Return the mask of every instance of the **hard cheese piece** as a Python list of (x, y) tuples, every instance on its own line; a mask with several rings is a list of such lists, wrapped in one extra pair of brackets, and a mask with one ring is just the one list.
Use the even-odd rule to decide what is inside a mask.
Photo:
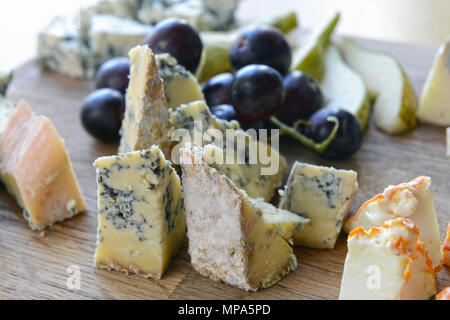
[(422, 93), (418, 111), (418, 116), (420, 120), (437, 125), (450, 126), (450, 74), (450, 38), (441, 46), (437, 53), (431, 70), (430, 71)]
[(367, 230), (371, 227), (376, 226), (380, 226), (387, 220), (399, 217), (404, 217), (413, 221), (420, 228), (420, 239), (426, 246), (435, 268), (439, 268), (441, 259), (440, 248), (441, 242), (435, 208), (432, 193), (430, 189), (431, 183), (431, 179), (428, 177), (421, 176), (408, 183), (404, 183), (396, 186), (390, 186), (381, 194), (377, 195), (362, 205), (357, 214), (348, 219), (344, 225), (344, 231), (349, 232), (355, 228), (361, 226)]
[(110, 15), (105, 15), (99, 14), (92, 17), (90, 33), (92, 52), (94, 56), (96, 66), (100, 65), (104, 62), (114, 57), (121, 56), (126, 56), (130, 49), (142, 43), (152, 28), (151, 26), (145, 25), (130, 19), (123, 19)]
[(20, 101), (15, 111), (8, 120), (6, 127), (0, 138), (0, 176), (8, 190), (12, 194), (23, 209), (24, 215), (32, 229), (40, 230), (55, 223), (71, 217), (85, 210), (85, 204), (73, 171), (69, 157), (63, 142), (51, 121), (45, 117), (35, 115), (25, 101)]
[[(276, 189), (281, 186), (283, 177), (286, 171), (286, 161), (277, 151), (269, 146), (252, 138), (249, 134), (241, 130), (235, 130), (240, 127), (236, 121), (229, 122), (218, 119), (210, 113), (209, 109), (203, 101), (199, 101), (181, 106), (170, 115), (170, 123), (174, 129), (185, 129), (196, 144), (208, 144), (212, 142), (202, 140), (203, 135), (209, 132), (209, 129), (218, 129), (222, 136), (221, 142), (213, 138), (213, 144), (222, 149), (222, 161), (212, 164), (220, 173), (225, 175), (232, 180), (234, 184), (238, 187), (245, 190), (250, 197), (255, 198), (261, 197), (266, 201), (270, 201), (273, 197)], [(261, 161), (262, 156), (267, 159), (267, 164)], [(238, 141), (246, 142), (239, 145)], [(176, 148), (184, 143), (180, 143)], [(232, 147), (226, 147), (231, 144)]]
[(310, 221), (305, 227), (303, 231), (295, 234), (294, 240), (295, 244), (305, 245), (314, 248), (333, 248), (342, 226), (344, 220), (347, 216), (358, 187), (357, 180), (357, 173), (349, 170), (337, 170), (333, 168), (323, 167), (295, 162), (288, 179), (287, 185), (281, 195), (280, 207), (310, 219)]
[(95, 259), (97, 267), (139, 274), (147, 277), (160, 278), (166, 269), (171, 258), (184, 241), (186, 230), (180, 180), (175, 171), (156, 145), (148, 149), (115, 156), (98, 158), (94, 164), (97, 170), (98, 192), (98, 224), (97, 245)]
[(281, 237), (293, 244), (294, 234), (298, 231), (302, 231), (304, 227), (310, 220), (297, 215), (285, 210), (277, 208), (271, 204), (266, 202), (261, 197), (256, 199), (250, 199), (251, 203), (261, 214), (266, 224), (271, 226), (279, 233)]
[(45, 69), (70, 76), (76, 78), (88, 78), (93, 75), (93, 70), (90, 64), (90, 52), (88, 47), (82, 39), (75, 23), (71, 18), (61, 17), (57, 17), (51, 21), (49, 25), (44, 28), (38, 35), (38, 61)]
[[(221, 280), (228, 284), (250, 291), (255, 291), (272, 285), (296, 268), (297, 264), (296, 258), (290, 245), (270, 225), (266, 224), (259, 211), (252, 204), (244, 192), (239, 189), (226, 177), (207, 165), (202, 159), (201, 150), (188, 143), (181, 151), (181, 165), (183, 173), (183, 191), (185, 202), (190, 257), (193, 267), (203, 275), (217, 281)], [(200, 199), (198, 195), (207, 195)]]
[(177, 60), (168, 54), (158, 54), (156, 57), (156, 61), (160, 75), (163, 80), (164, 87), (164, 91), (169, 108), (176, 109), (177, 106), (199, 100), (204, 100), (202, 90), (196, 78), (187, 70), (184, 67), (177, 63)]
[(14, 113), (15, 109), (14, 105), (8, 100), (0, 96), (0, 136), (4, 131), (8, 122), (9, 119), (13, 113)]
[(345, 263), (339, 299), (344, 300), (354, 299), (375, 300), (389, 299), (410, 300), (428, 299), (437, 292), (434, 270), (427, 251), (423, 243), (419, 241), (419, 230), (412, 221), (404, 218), (399, 218), (394, 220), (390, 220), (380, 227), (373, 227), (367, 233), (361, 226), (350, 233), (348, 240), (348, 252)]
[(450, 267), (450, 222), (447, 227), (447, 233), (443, 248), (442, 249), (443, 262), (446, 266)]
[(442, 290), (439, 294), (436, 295), (436, 300), (450, 300), (450, 287), (446, 287), (446, 288)]
[(154, 54), (148, 46), (138, 46), (129, 51), (130, 63), (130, 76), (129, 84), (126, 95), (126, 109), (121, 131), (121, 139), (119, 148), (119, 152), (124, 153), (148, 148), (153, 145), (159, 145), (164, 153), (168, 155), (170, 143), (168, 132), (169, 132), (169, 117), (167, 101), (164, 93), (163, 82), (160, 77)]
[(13, 74), (11, 73), (13, 72), (1, 72), (0, 70), (0, 96), (5, 95), (6, 93), (6, 91), (12, 79)]

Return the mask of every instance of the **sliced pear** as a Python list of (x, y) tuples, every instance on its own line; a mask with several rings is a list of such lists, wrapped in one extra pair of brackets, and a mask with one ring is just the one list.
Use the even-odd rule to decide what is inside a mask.
[(450, 126), (450, 38), (440, 47), (435, 57), (434, 63), (428, 75), (427, 80), (423, 89), (418, 111), (417, 114), (419, 119), (425, 122), (443, 126)]
[(324, 59), (325, 63), (325, 73), (320, 85), (327, 101), (326, 107), (337, 107), (346, 110), (359, 118), (363, 127), (366, 128), (368, 123), (370, 112), (370, 102), (369, 95), (364, 82), (361, 77), (348, 66), (344, 62), (336, 46), (330, 45), (326, 51)]
[(398, 134), (415, 128), (417, 124), (417, 120), (415, 114), (418, 105), (416, 96), (413, 88), (407, 76), (400, 65), (393, 57), (386, 54), (371, 51), (361, 48), (352, 41), (343, 41), (341, 46), (344, 58), (348, 65), (354, 70), (361, 75), (368, 89), (371, 98), (376, 99), (374, 105), (374, 121), (376, 126), (381, 130), (390, 134)]
[[(233, 43), (243, 29), (243, 28), (229, 31), (215, 31), (201, 32), (200, 34), (204, 47), (201, 62), (196, 74), (197, 78), (200, 82), (204, 82), (215, 75), (224, 72), (228, 72), (232, 70), (229, 54)], [(294, 11), (287, 11), (287, 12), (273, 17), (262, 24), (274, 26), (284, 33), (287, 33), (296, 28), (298, 25), (297, 17)]]
[(303, 44), (294, 52), (293, 65), (292, 69), (296, 70), (300, 70), (309, 74), (318, 81), (321, 81), (325, 72), (325, 65), (324, 58), (325, 52), (330, 42), (330, 37), (338, 22), (340, 17), (340, 13), (336, 13), (331, 17), (322, 26), (314, 31), (308, 38), (304, 44)]

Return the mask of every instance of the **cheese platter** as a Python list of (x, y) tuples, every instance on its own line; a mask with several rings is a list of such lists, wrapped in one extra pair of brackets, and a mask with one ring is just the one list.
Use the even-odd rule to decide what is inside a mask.
[[(425, 175), (426, 186), (432, 189), (431, 206), (426, 213), (419, 214), (418, 204), (407, 202), (415, 213), (408, 217), (444, 244), (450, 214), (449, 158), (447, 158), (445, 128), (421, 123), (412, 132), (410, 120), (400, 117), (393, 122), (385, 114), (376, 113), (370, 118), (366, 98), (369, 93), (360, 90), (356, 103), (345, 99), (350, 110), (365, 128), (363, 142), (351, 155), (341, 159), (321, 156), (291, 138), (281, 137), (279, 152), (286, 160), (283, 176), (266, 179), (265, 190), (257, 190), (257, 183), (251, 179), (245, 185), (230, 173), (230, 167), (220, 166), (211, 171), (210, 181), (198, 180), (182, 163), (183, 174), (181, 181), (170, 165), (165, 164), (164, 155), (169, 147), (158, 132), (166, 129), (151, 131), (142, 140), (133, 140), (133, 117), (150, 104), (155, 111), (161, 103), (167, 103), (175, 110), (170, 116), (170, 128), (184, 122), (182, 115), (197, 109), (208, 108), (203, 101), (180, 106), (174, 99), (144, 101), (130, 100), (146, 90), (138, 80), (147, 75), (138, 70), (148, 70), (139, 65), (157, 68), (162, 79), (167, 70), (178, 70), (179, 82), (151, 80), (153, 88), (165, 89), (167, 98), (171, 92), (189, 91), (186, 95), (201, 89), (192, 75), (168, 55), (156, 55), (156, 58), (148, 47), (138, 46), (130, 51), (131, 65), (130, 82), (127, 93), (125, 119), (122, 126), (120, 147), (116, 142), (105, 143), (93, 137), (97, 134), (88, 129), (83, 115), (88, 100), (85, 98), (97, 87), (93, 79), (79, 79), (90, 72), (87, 68), (79, 72), (74, 78), (44, 70), (33, 60), (17, 68), (5, 98), (15, 103), (25, 99), (37, 115), (44, 115), (51, 120), (64, 142), (87, 209), (84, 210), (77, 199), (80, 214), (42, 229), (32, 209), (26, 222), (21, 209), (5, 188), (0, 188), (0, 264), (4, 272), (0, 275), (0, 299), (335, 299), (352, 297), (349, 273), (355, 270), (346, 265), (346, 257), (357, 260), (352, 252), (352, 258), (347, 257), (347, 233), (339, 232), (349, 210), (353, 216), (360, 208), (366, 208), (366, 201), (383, 192), (387, 186), (399, 185)], [(280, 210), (287, 216), (296, 212), (298, 232), (271, 254), (272, 260), (266, 258), (266, 265), (281, 259), (281, 247), (295, 255), (287, 272), (283, 271), (282, 278), (260, 279), (255, 275), (267, 271), (253, 261), (246, 266), (257, 273), (244, 281), (229, 278), (220, 268), (209, 268), (202, 253), (226, 240), (233, 228), (221, 230), (222, 238), (214, 242), (213, 236), (205, 236), (210, 231), (207, 223), (201, 233), (193, 216), (199, 201), (205, 205), (216, 199), (222, 200), (214, 186), (214, 178), (231, 188), (225, 194), (246, 204), (241, 212), (229, 209), (229, 215), (242, 215), (244, 221), (254, 214), (247, 213), (256, 208), (264, 213), (276, 209), (269, 203), (275, 191), (288, 184), (280, 193)], [(170, 201), (171, 211), (181, 212), (185, 210), (189, 241), (179, 234), (177, 240), (167, 240), (164, 235), (141, 232), (138, 226), (139, 241), (145, 244), (146, 236), (158, 239), (159, 244), (167, 243), (180, 248), (164, 256), (157, 270), (128, 267), (110, 261), (110, 255), (119, 255), (116, 250), (129, 240), (111, 215), (122, 215), (127, 211), (120, 206), (119, 213), (108, 213), (109, 198), (119, 197), (117, 189), (109, 191), (104, 188), (108, 179), (126, 189), (134, 178), (132, 171), (123, 175), (119, 172), (128, 164), (138, 162), (143, 167), (151, 165), (155, 177), (146, 177), (152, 191), (153, 183), (169, 183), (172, 193), (184, 183), (184, 206), (180, 197)], [(341, 200), (331, 200), (327, 192), (328, 201), (337, 201), (339, 212), (333, 212), (332, 222), (322, 217), (321, 226), (332, 225), (337, 231), (320, 237), (321, 230), (305, 226), (315, 214), (327, 214), (330, 209), (321, 209), (319, 204), (296, 200), (295, 205), (302, 209), (295, 209), (290, 188), (297, 174), (305, 176), (324, 170), (323, 175), (339, 176), (339, 190), (348, 190)], [(349, 46), (357, 45), (368, 50), (382, 52), (400, 63), (412, 91), (421, 93), (437, 49), (354, 38)], [(431, 289), (419, 296), (404, 284), (405, 298), (428, 298), (450, 285), (450, 274), (447, 266), (440, 267), (441, 250), (425, 242), (427, 266), (432, 262), (437, 280), (420, 280), (429, 282)], [(321, 76), (316, 69), (309, 69), (317, 78), (323, 78), (321, 84), (328, 97), (339, 96), (339, 87), (333, 79), (344, 73), (345, 79), (352, 79), (342, 61), (339, 75), (324, 72)], [(277, 227), (268, 227), (265, 223), (260, 229), (269, 232), (277, 231), (263, 240), (254, 234), (242, 235), (250, 242), (264, 242), (265, 249), (285, 236), (279, 235)], [(415, 227), (410, 227), (409, 220), (383, 225), (394, 230), (400, 224), (407, 230), (412, 242), (421, 248)], [(160, 249), (152, 249), (146, 253), (143, 247), (134, 246), (129, 253), (142, 250), (144, 253), (134, 260), (148, 264), (155, 258), (148, 254)], [(168, 228), (178, 230), (184, 229), (184, 215), (179, 212)], [(158, 143), (164, 153), (159, 153), (158, 148), (140, 152), (147, 138)], [(170, 168), (170, 182), (160, 182), (159, 173)], [(325, 65), (340, 65), (332, 49)], [(387, 106), (404, 116), (404, 104)], [(345, 57), (347, 39), (336, 38), (335, 43), (345, 43), (340, 47)], [(118, 230), (106, 235), (102, 228), (111, 228), (110, 222)], [(366, 68), (357, 69), (361, 64), (351, 66), (362, 74), (372, 72)], [(226, 122), (226, 129), (237, 129), (234, 121)], [(421, 215), (429, 214), (430, 225), (421, 221)], [(200, 220), (208, 219), (214, 210), (198, 216)], [(152, 204), (165, 200), (152, 199), (147, 211), (152, 210)], [(0, 141), (0, 149), (9, 136), (5, 133)], [(348, 50), (348, 56), (360, 55), (351, 48)], [(359, 210), (359, 220), (370, 215)], [(317, 36), (319, 40), (328, 29), (321, 30)], [(221, 120), (213, 120), (214, 126), (222, 126)], [(157, 172), (153, 163), (146, 163), (156, 157)], [(365, 225), (355, 218), (352, 222), (358, 225)], [(156, 223), (157, 216), (146, 216)], [(308, 52), (300, 52), (300, 56), (308, 57)], [(19, 103), (17, 110), (27, 109)], [(260, 198), (255, 202), (245, 197)], [(110, 169), (117, 165), (118, 173)], [(205, 239), (196, 244), (193, 239)], [(108, 212), (103, 221), (101, 213)], [(395, 213), (397, 209), (393, 204), (391, 210)], [(324, 182), (329, 187), (335, 182)], [(295, 199), (299, 199), (307, 193), (304, 192)], [(350, 232), (350, 238), (359, 234)], [(103, 242), (109, 236), (115, 239)], [(14, 125), (8, 122), (7, 130)], [(235, 247), (229, 257), (234, 257)], [(297, 182), (301, 187), (307, 183)], [(290, 168), (294, 168), (288, 179)], [(385, 222), (368, 226), (379, 226)], [(36, 149), (37, 156), (42, 150)], [(389, 61), (396, 68), (396, 63)]]

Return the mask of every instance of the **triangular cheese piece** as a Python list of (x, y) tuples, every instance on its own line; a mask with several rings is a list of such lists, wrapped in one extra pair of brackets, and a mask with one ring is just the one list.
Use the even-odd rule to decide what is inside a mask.
[(344, 225), (344, 230), (348, 233), (357, 227), (361, 226), (367, 230), (372, 227), (377, 226), (381, 226), (385, 221), (399, 217), (407, 218), (413, 221), (417, 225), (420, 230), (420, 239), (425, 245), (433, 262), (433, 266), (439, 270), (441, 263), (441, 256), (440, 249), (441, 243), (437, 219), (432, 192), (430, 188), (431, 184), (431, 178), (422, 176), (409, 182), (386, 188), (383, 193), (377, 195), (362, 205), (356, 214), (348, 219)]
[(183, 173), (182, 178), (182, 186), (184, 198), (189, 244), (189, 251), (193, 267), (203, 275), (217, 281), (221, 281), (248, 291), (254, 291), (271, 286), (297, 267), (297, 262), (291, 246), (275, 229), (265, 222), (260, 211), (251, 202), (244, 191), (237, 188), (233, 182), (203, 161), (202, 149), (198, 148), (191, 144), (188, 144), (180, 150), (180, 160)]
[(64, 143), (53, 124), (48, 118), (35, 115), (26, 102), (22, 100), (10, 117), (3, 132), (0, 137), (0, 177), (11, 194), (22, 208), (24, 215), (32, 229), (40, 230), (55, 223), (71, 217), (85, 210), (85, 204), (68, 155)]

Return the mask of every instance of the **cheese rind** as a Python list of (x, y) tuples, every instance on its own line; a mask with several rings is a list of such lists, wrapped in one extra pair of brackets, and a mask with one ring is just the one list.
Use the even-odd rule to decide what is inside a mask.
[(293, 166), (284, 190), (281, 194), (280, 207), (284, 209), (310, 219), (309, 223), (305, 225), (304, 230), (295, 234), (294, 240), (295, 244), (305, 245), (314, 248), (333, 248), (341, 229), (344, 220), (347, 216), (358, 187), (357, 178), (357, 172), (349, 170), (337, 170), (332, 168), (317, 166), (296, 162)]
[(424, 243), (433, 262), (435, 268), (439, 269), (441, 264), (441, 257), (440, 248), (441, 244), (439, 230), (432, 192), (431, 191), (431, 178), (422, 176), (409, 182), (386, 188), (383, 193), (377, 195), (362, 205), (356, 214), (348, 219), (344, 225), (344, 230), (348, 233), (355, 228), (361, 226), (367, 230), (371, 227), (376, 226), (381, 226), (385, 221), (399, 217), (407, 218), (413, 221), (420, 228), (420, 240)]
[[(222, 150), (222, 160), (212, 164), (220, 173), (231, 179), (236, 186), (244, 190), (252, 198), (262, 198), (266, 201), (270, 201), (273, 197), (276, 190), (281, 186), (283, 177), (286, 171), (286, 161), (277, 150), (257, 140), (239, 128), (239, 124), (235, 121), (230, 122), (221, 120), (212, 115), (204, 101), (197, 101), (186, 105), (182, 105), (170, 114), (170, 122), (173, 130), (181, 129), (188, 130), (190, 141), (200, 145), (212, 144)], [(209, 133), (209, 129), (216, 129), (221, 136), (221, 140), (214, 136), (212, 141), (203, 140), (204, 135)], [(174, 149), (172, 160), (176, 161), (178, 149), (185, 143), (183, 139)], [(263, 163), (262, 159), (266, 159), (268, 163)]]
[(186, 229), (180, 179), (157, 145), (148, 149), (115, 156), (98, 158), (94, 164), (97, 170), (98, 192), (98, 223), (97, 246), (95, 257), (96, 265), (101, 268), (112, 269), (128, 273), (135, 273), (147, 277), (160, 278), (166, 269), (171, 258), (182, 244), (185, 238)]
[[(254, 291), (271, 286), (297, 267), (296, 258), (290, 245), (269, 225), (265, 223), (260, 211), (255, 208), (244, 192), (236, 187), (232, 181), (209, 166), (203, 161), (202, 150), (188, 143), (181, 150), (180, 157), (183, 174), (183, 192), (185, 201), (186, 215), (189, 244), (189, 251), (194, 269), (215, 281), (221, 281), (245, 290)], [(199, 200), (201, 194), (207, 195)]]
[(442, 248), (443, 264), (444, 264), (449, 267), (450, 267), (450, 222), (449, 222), (447, 227), (447, 231), (446, 238), (444, 244)]
[(437, 292), (434, 270), (426, 249), (423, 243), (419, 241), (419, 231), (416, 225), (410, 220), (403, 218), (388, 221), (380, 227), (373, 227), (367, 233), (361, 226), (350, 233), (348, 240), (348, 252), (345, 263), (339, 299), (344, 300), (377, 300), (381, 299), (400, 300), (411, 300), (428, 299)]
[(36, 116), (23, 99), (10, 117), (0, 138), (0, 178), (23, 209), (24, 215), (32, 229), (41, 230), (48, 226), (73, 216), (85, 210), (85, 204), (63, 141), (51, 121), (43, 116)]

